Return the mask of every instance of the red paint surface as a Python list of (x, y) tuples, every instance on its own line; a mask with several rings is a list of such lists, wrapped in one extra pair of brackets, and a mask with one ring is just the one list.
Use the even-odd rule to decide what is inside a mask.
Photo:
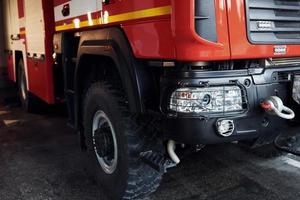
[(14, 73), (15, 75), (14, 70), (14, 65), (13, 56), (9, 54), (8, 54), (6, 59), (7, 61), (7, 67), (8, 79), (13, 81), (17, 81), (15, 79)]
[(49, 92), (47, 85), (48, 87), (47, 81), (48, 83), (47, 64), (45, 61), (41, 61), (35, 60), (31, 58), (27, 58), (27, 62), (28, 78), (30, 91), (37, 96), (46, 101), (50, 98), (49, 97), (50, 91)]
[(18, 12), (19, 18), (23, 18), (24, 16), (24, 0), (19, 0), (17, 1), (18, 5)]
[(194, 15), (195, 9), (193, 1), (176, 1), (174, 0), (172, 18), (172, 25), (173, 35), (175, 39), (176, 47), (176, 57), (175, 59), (183, 61), (198, 61), (219, 60), (223, 60), (230, 59), (230, 51), (228, 33), (226, 2), (225, 0), (215, 0), (216, 10), (216, 16), (217, 30), (218, 42), (216, 43), (210, 42), (205, 40), (196, 34), (195, 29)]
[(53, 3), (54, 7), (64, 4), (68, 2), (70, 2), (70, 0), (53, 0)]
[[(226, 0), (215, 0), (216, 4), (216, 14), (218, 39), (217, 43), (207, 41), (201, 38), (196, 34), (194, 24), (194, 1), (164, 0), (159, 1), (151, 0), (146, 0), (142, 1), (138, 0), (133, 0), (131, 1), (117, 1), (112, 4), (104, 6), (103, 10), (108, 11), (110, 15), (115, 15), (123, 13), (146, 9), (165, 6), (172, 5), (172, 15), (153, 17), (146, 19), (128, 21), (106, 25), (109, 26), (121, 25), (124, 30), (133, 50), (135, 57), (140, 58), (165, 59), (171, 59), (183, 61), (190, 61), (223, 60), (230, 59), (229, 30), (228, 31)], [(56, 25), (68, 24), (73, 22), (73, 19), (56, 22)], [(81, 21), (87, 20), (87, 16), (85, 15), (79, 17)], [(99, 27), (86, 27), (80, 30), (95, 29)], [(101, 27), (106, 27), (102, 25)]]
[(133, 50), (134, 56), (141, 58), (158, 58), (162, 57), (166, 59), (173, 59), (175, 56), (175, 44), (172, 35), (170, 18), (166, 18), (165, 20), (161, 20), (157, 21), (154, 20), (146, 23), (134, 24), (135, 23), (123, 25), (123, 28), (128, 38)]
[(214, 43), (206, 40), (197, 35), (195, 31), (194, 18), (194, 11), (195, 9), (193, 1), (178, 1), (172, 0), (172, 16), (166, 17), (160, 17), (150, 22), (138, 23), (132, 23), (124, 22), (123, 27), (132, 47), (135, 56), (139, 58), (167, 59), (171, 59), (183, 61), (198, 61), (221, 60), (230, 59), (229, 30), (228, 30), (226, 0), (215, 0), (216, 6), (216, 15), (218, 43)]

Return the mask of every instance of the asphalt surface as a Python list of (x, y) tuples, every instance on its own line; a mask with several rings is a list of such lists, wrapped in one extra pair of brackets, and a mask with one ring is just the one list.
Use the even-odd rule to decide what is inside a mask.
[[(37, 115), (24, 113), (17, 105), (6, 104), (2, 101), (5, 97), (14, 95), (12, 89), (0, 90), (0, 200), (103, 200), (107, 199), (94, 179), (86, 170), (84, 154), (80, 151), (76, 134), (67, 125), (67, 120), (62, 107), (51, 107)], [(198, 153), (185, 158), (177, 168), (171, 170), (166, 174), (160, 187), (149, 199), (154, 200), (164, 199), (181, 200), (188, 199), (227, 200), (255, 200), (293, 200), (300, 199), (300, 158), (289, 154), (280, 153), (265, 157), (234, 144), (225, 144), (227, 145), (210, 146)]]

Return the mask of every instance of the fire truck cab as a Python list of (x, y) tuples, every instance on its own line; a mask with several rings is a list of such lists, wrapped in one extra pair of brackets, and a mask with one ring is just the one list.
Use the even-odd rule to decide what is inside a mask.
[(3, 0), (3, 10), (5, 22), (6, 55), (9, 79), (17, 83), (23, 107), (28, 111), (34, 111), (36, 99), (52, 104), (67, 102), (70, 123), (78, 133), (82, 146), (90, 160), (90, 164), (95, 175), (113, 199), (137, 199), (154, 192), (159, 185), (162, 176), (168, 168), (175, 166), (181, 162), (175, 147), (198, 149), (205, 145), (237, 141), (252, 141), (261, 144), (270, 142), (281, 132), (296, 122), (299, 111), (300, 59), (299, 1), (282, 0), (129, 0), (53, 0)]

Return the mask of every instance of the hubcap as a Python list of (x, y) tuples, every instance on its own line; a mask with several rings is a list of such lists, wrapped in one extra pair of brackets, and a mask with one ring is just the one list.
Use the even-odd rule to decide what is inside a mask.
[(94, 116), (93, 121), (92, 131), (93, 141), (93, 146), (98, 162), (106, 174), (112, 174), (116, 170), (118, 159), (118, 153), (116, 135), (114, 129), (110, 120), (106, 114), (102, 111), (97, 111)]

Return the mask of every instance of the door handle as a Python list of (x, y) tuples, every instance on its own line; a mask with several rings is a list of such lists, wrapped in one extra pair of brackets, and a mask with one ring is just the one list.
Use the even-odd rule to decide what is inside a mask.
[(13, 33), (10, 38), (11, 38), (11, 40), (15, 41), (20, 40), (20, 34), (13, 35)]

